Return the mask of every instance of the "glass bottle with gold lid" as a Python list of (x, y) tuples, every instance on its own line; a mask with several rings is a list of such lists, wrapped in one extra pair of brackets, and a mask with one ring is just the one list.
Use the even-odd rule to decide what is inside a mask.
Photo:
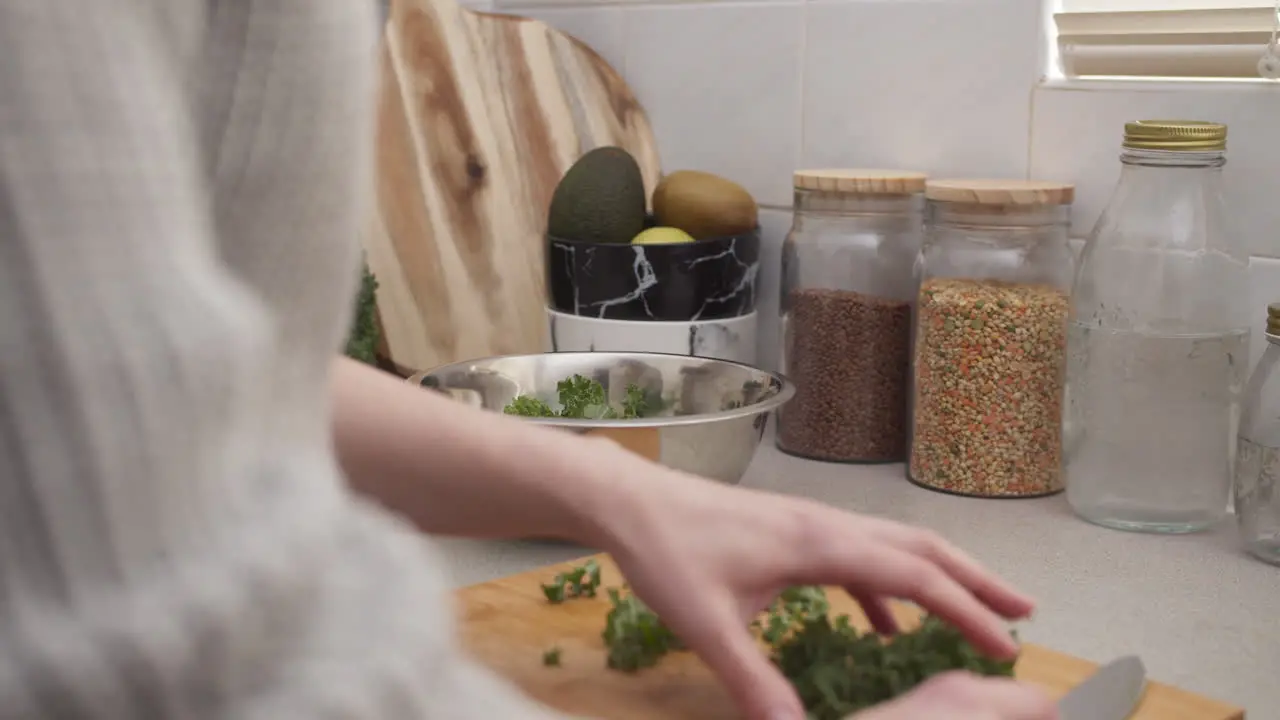
[(1234, 486), (1234, 505), (1237, 523), (1244, 548), (1254, 556), (1272, 564), (1280, 565), (1280, 475), (1280, 303), (1273, 303), (1267, 307), (1266, 337), (1267, 345), (1245, 389), (1241, 413), (1237, 443)]
[(1194, 121), (1137, 121), (1125, 125), (1121, 174), (1109, 203), (1082, 250), (1072, 293), (1072, 316), (1068, 333), (1065, 484), (1069, 503), (1078, 515), (1097, 524), (1125, 530), (1172, 533), (1201, 531), (1223, 520), (1229, 507), (1239, 401), (1249, 355), (1248, 254), (1241, 238), (1230, 229), (1221, 185), (1228, 129), (1222, 124)]

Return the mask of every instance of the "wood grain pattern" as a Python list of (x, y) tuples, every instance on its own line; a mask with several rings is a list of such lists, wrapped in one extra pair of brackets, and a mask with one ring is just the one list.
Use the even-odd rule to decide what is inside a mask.
[[(603, 593), (595, 600), (573, 600), (557, 606), (546, 603), (538, 585), (581, 562), (544, 568), (462, 589), (457, 593), (462, 614), (462, 637), (473, 654), (540, 701), (565, 712), (611, 720), (737, 720), (741, 717), (706, 667), (686, 652), (665, 657), (657, 667), (632, 675), (606, 670), (601, 632), (609, 604)], [(1152, 681), (1131, 720), (1244, 720), (1244, 710)], [(1058, 698), (1093, 673), (1096, 664), (1034, 645), (1026, 645), (1016, 670), (1019, 677), (1042, 686)], [(866, 628), (865, 619), (854, 602), (843, 591), (829, 590), (834, 611), (849, 614), (858, 626)], [(622, 577), (606, 556), (600, 556), (604, 586), (619, 586)], [(542, 665), (542, 651), (554, 646), (562, 649), (560, 668)], [(918, 619), (915, 610), (901, 604), (894, 609), (900, 621), (908, 627)]]
[(848, 194), (891, 195), (913, 194), (923, 192), (926, 186), (927, 177), (926, 173), (892, 170), (862, 169), (810, 169), (793, 172), (793, 184), (795, 188), (829, 193)]
[(993, 179), (956, 180), (936, 179), (927, 181), (926, 197), (931, 200), (975, 206), (1011, 207), (1072, 204), (1076, 190), (1073, 185), (1064, 183), (1028, 180)]
[(659, 162), (648, 118), (620, 76), (588, 46), (535, 20), (463, 10), (454, 0), (392, 0), (381, 55), (374, 204), (363, 240), (369, 265), (379, 282), (378, 305), (390, 360), (399, 368), (423, 369), (480, 356), (543, 351), (545, 339), (544, 240), (547, 208), (556, 183), (583, 151), (602, 145), (621, 145), (637, 158), (650, 191), (659, 179)]

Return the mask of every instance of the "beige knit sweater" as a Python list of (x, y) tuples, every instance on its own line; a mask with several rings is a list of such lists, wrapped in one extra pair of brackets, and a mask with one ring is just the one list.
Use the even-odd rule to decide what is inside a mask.
[(543, 718), (548, 715), (457, 655), (440, 567), (420, 537), (348, 495), (331, 447), (325, 376), (347, 326), (358, 266), (357, 239), (371, 150), (376, 7), (372, 0), (4, 0), (0, 2), (0, 719), (462, 720)]

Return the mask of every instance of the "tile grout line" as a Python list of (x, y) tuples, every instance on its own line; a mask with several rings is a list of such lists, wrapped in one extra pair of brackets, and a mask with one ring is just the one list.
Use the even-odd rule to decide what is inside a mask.
[[(631, 89), (631, 77), (629, 69), (630, 61), (630, 42), (631, 34), (628, 30), (627, 19), (628, 8), (624, 6), (617, 7), (618, 16), (617, 20), (621, 28), (622, 40), (622, 67), (620, 72), (628, 88), (634, 93), (634, 89)], [(661, 171), (661, 156), (659, 152), (659, 171)]]
[(1054, 12), (1062, 7), (1062, 0), (1053, 0), (1053, 8), (1049, 8), (1049, 3), (1041, 2), (1038, 11), (1038, 26), (1037, 34), (1039, 38), (1037, 54), (1037, 64), (1039, 68), (1027, 94), (1028, 112), (1028, 123), (1026, 131), (1026, 179), (1033, 179), (1033, 163), (1037, 104), (1036, 89), (1047, 77), (1048, 58), (1054, 53), (1049, 44), (1057, 42), (1055, 35), (1056, 27), (1050, 27), (1054, 22)]
[(1028, 125), (1026, 131), (1026, 164), (1025, 173), (1028, 180), (1033, 178), (1032, 170), (1033, 160), (1036, 107), (1036, 86), (1034, 83), (1028, 93), (1027, 101), (1028, 103)]
[(806, 80), (807, 76), (808, 58), (807, 40), (809, 2), (805, 2), (801, 7), (800, 50), (798, 62), (799, 68), (799, 106), (798, 110), (799, 122), (796, 153), (793, 159), (794, 166), (793, 171), (799, 168), (805, 158), (806, 120), (807, 95), (808, 91)]
[(574, 9), (583, 10), (616, 7), (687, 7), (717, 5), (722, 6), (748, 7), (758, 5), (774, 5), (807, 4), (808, 0), (590, 0), (585, 2), (576, 0), (535, 0), (531, 2), (499, 2), (494, 5), (494, 11), (502, 13), (519, 15), (522, 11), (535, 10), (565, 10)]

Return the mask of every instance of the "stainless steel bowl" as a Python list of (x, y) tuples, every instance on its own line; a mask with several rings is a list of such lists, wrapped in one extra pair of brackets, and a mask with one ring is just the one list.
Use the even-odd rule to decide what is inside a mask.
[(533, 395), (556, 408), (558, 382), (577, 374), (599, 381), (612, 402), (620, 402), (629, 385), (635, 385), (652, 397), (662, 397), (664, 410), (654, 416), (637, 419), (595, 420), (548, 418), (521, 418), (529, 422), (548, 425), (576, 432), (602, 435), (667, 466), (734, 485), (741, 480), (763, 436), (771, 412), (793, 397), (796, 388), (780, 375), (729, 361), (680, 355), (628, 352), (565, 352), (504, 356), (455, 363), (411, 376), (408, 382), (446, 394), (455, 400), (498, 413), (519, 394)]

